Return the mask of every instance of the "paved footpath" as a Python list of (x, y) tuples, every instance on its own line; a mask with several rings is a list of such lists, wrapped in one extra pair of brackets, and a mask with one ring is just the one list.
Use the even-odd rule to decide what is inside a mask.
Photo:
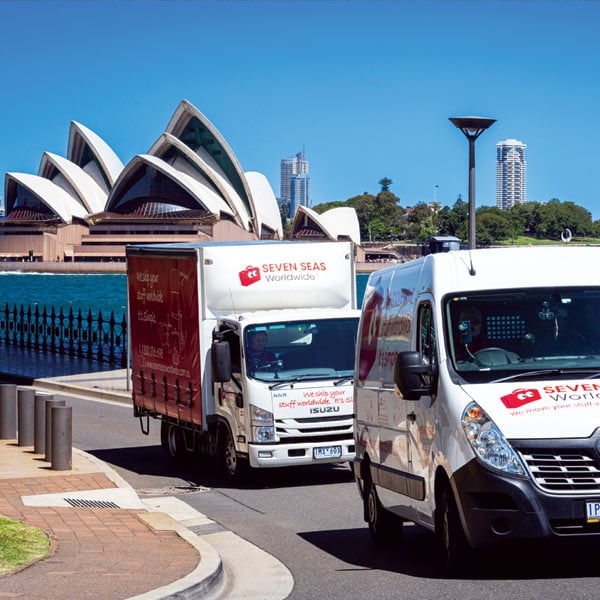
[[(46, 532), (51, 542), (48, 556), (0, 578), (0, 598), (47, 600), (63, 600), (66, 596), (79, 600), (155, 600), (171, 598), (282, 600), (292, 592), (293, 580), (287, 568), (273, 557), (214, 522), (179, 499), (170, 496), (140, 499), (132, 488), (108, 465), (89, 454), (73, 449), (71, 470), (57, 471), (30, 447), (19, 446), (16, 440), (0, 440), (0, 514), (38, 527)], [(47, 392), (125, 401), (129, 399), (126, 370), (43, 377), (30, 382), (34, 389)]]

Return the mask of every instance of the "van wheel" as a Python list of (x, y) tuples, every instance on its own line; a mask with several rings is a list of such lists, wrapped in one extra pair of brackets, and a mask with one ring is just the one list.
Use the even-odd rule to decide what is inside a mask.
[(247, 473), (248, 465), (246, 460), (237, 455), (232, 435), (228, 426), (223, 426), (221, 430), (222, 438), (219, 445), (219, 460), (226, 477), (231, 481), (240, 482)]
[(372, 541), (375, 546), (387, 546), (394, 542), (397, 542), (401, 540), (403, 528), (401, 519), (383, 507), (377, 495), (375, 486), (370, 480), (366, 480), (364, 494), (364, 512)]
[(161, 423), (161, 445), (164, 449), (174, 461), (181, 461), (186, 455), (186, 449), (182, 430), (177, 426), (163, 420)]
[(446, 485), (442, 491), (441, 502), (440, 532), (446, 570), (451, 574), (456, 575), (464, 574), (469, 567), (469, 560), (473, 554), (472, 550), (466, 538), (460, 519), (455, 499), (450, 486)]

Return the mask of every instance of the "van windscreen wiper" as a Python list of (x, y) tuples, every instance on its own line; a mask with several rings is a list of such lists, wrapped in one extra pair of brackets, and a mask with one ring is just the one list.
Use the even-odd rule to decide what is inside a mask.
[(517, 373), (501, 378), (493, 380), (489, 383), (500, 383), (510, 381), (525, 380), (534, 377), (543, 376), (581, 375), (585, 375), (590, 379), (600, 376), (600, 369), (588, 369), (574, 368), (570, 369), (562, 368), (563, 369), (556, 368), (552, 369), (547, 369), (526, 371)]

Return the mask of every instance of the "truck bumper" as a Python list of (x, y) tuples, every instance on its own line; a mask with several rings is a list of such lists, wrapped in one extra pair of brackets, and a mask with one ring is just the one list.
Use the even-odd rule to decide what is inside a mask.
[(600, 494), (586, 496), (570, 494), (553, 495), (543, 492), (528, 479), (503, 476), (493, 473), (473, 459), (455, 474), (452, 483), (466, 536), (474, 548), (500, 546), (517, 541), (551, 540), (558, 541), (576, 540), (581, 541), (585, 540), (600, 542), (600, 523), (586, 523), (585, 502), (592, 500), (600, 500)]
[[(355, 456), (355, 445), (353, 439), (328, 443), (305, 443), (260, 445), (249, 444), (249, 461), (251, 466), (255, 468), (266, 468), (299, 465), (306, 465), (324, 463), (338, 463), (347, 461), (352, 462)], [(315, 458), (318, 448), (331, 448), (336, 446), (341, 447), (341, 455), (336, 457)]]

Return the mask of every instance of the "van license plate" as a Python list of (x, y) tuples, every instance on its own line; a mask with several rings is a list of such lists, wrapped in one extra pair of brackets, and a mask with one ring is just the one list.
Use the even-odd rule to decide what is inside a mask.
[(313, 456), (315, 459), (334, 458), (340, 458), (342, 455), (342, 446), (331, 446), (329, 447), (318, 447), (313, 449)]
[(587, 520), (588, 523), (596, 523), (600, 522), (600, 500), (595, 501), (590, 501), (586, 502), (586, 506)]

